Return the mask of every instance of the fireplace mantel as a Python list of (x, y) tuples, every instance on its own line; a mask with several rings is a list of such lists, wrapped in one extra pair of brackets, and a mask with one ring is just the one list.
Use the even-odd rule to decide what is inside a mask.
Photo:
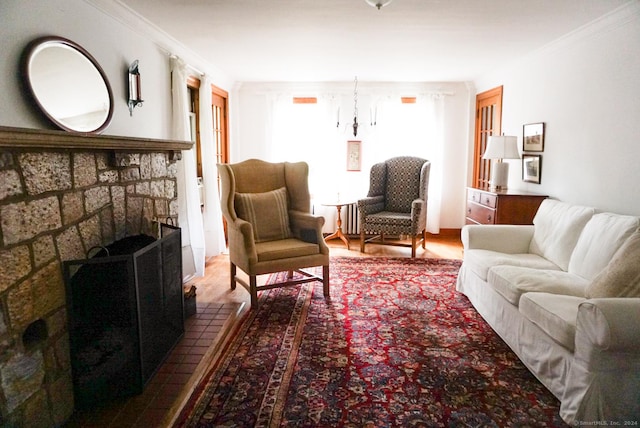
[(192, 149), (193, 142), (185, 141), (142, 138), (79, 133), (71, 133), (63, 131), (19, 128), (0, 126), (0, 148), (33, 148), (91, 150), (147, 151), (166, 151), (173, 152)]

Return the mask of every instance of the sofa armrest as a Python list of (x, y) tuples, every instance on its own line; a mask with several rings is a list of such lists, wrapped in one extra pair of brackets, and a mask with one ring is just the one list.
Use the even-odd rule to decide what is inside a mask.
[(533, 235), (534, 229), (534, 225), (466, 225), (462, 228), (461, 237), (464, 249), (482, 249), (511, 254), (518, 254), (529, 253), (529, 246)]
[(636, 354), (640, 357), (640, 298), (622, 297), (624, 298), (602, 298), (590, 299), (583, 302), (579, 305), (576, 328), (576, 349), (593, 348), (598, 351), (603, 352), (629, 353)]

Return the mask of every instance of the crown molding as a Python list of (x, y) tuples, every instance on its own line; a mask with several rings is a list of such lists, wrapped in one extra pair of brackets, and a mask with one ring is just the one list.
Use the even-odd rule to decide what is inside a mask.
[(630, 2), (584, 25), (549, 43), (542, 47), (531, 52), (521, 59), (528, 58), (567, 47), (576, 43), (608, 32), (639, 19), (640, 17), (640, 2), (636, 1), (630, 1)]
[(84, 0), (88, 4), (92, 6), (102, 13), (110, 17), (129, 29), (139, 34), (143, 37), (153, 42), (161, 50), (169, 56), (180, 56), (183, 61), (195, 70), (214, 71), (219, 74), (226, 75), (219, 68), (214, 66), (198, 54), (137, 12), (119, 0)]

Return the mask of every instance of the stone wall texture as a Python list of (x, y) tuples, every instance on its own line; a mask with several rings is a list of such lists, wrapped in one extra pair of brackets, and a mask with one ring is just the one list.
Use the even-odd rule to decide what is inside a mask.
[(120, 153), (108, 150), (61, 150), (3, 149), (0, 153), (0, 426), (62, 426), (74, 410), (66, 305), (67, 297), (62, 271), (62, 261), (85, 258), (92, 247), (107, 245), (124, 237), (144, 233), (155, 236), (155, 220), (165, 221), (169, 218), (177, 225), (176, 166), (164, 152)]

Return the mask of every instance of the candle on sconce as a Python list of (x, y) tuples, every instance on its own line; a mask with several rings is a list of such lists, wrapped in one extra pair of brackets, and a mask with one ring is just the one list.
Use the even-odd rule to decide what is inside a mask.
[(338, 107), (337, 110), (337, 122), (336, 127), (339, 127), (340, 123), (340, 107)]

